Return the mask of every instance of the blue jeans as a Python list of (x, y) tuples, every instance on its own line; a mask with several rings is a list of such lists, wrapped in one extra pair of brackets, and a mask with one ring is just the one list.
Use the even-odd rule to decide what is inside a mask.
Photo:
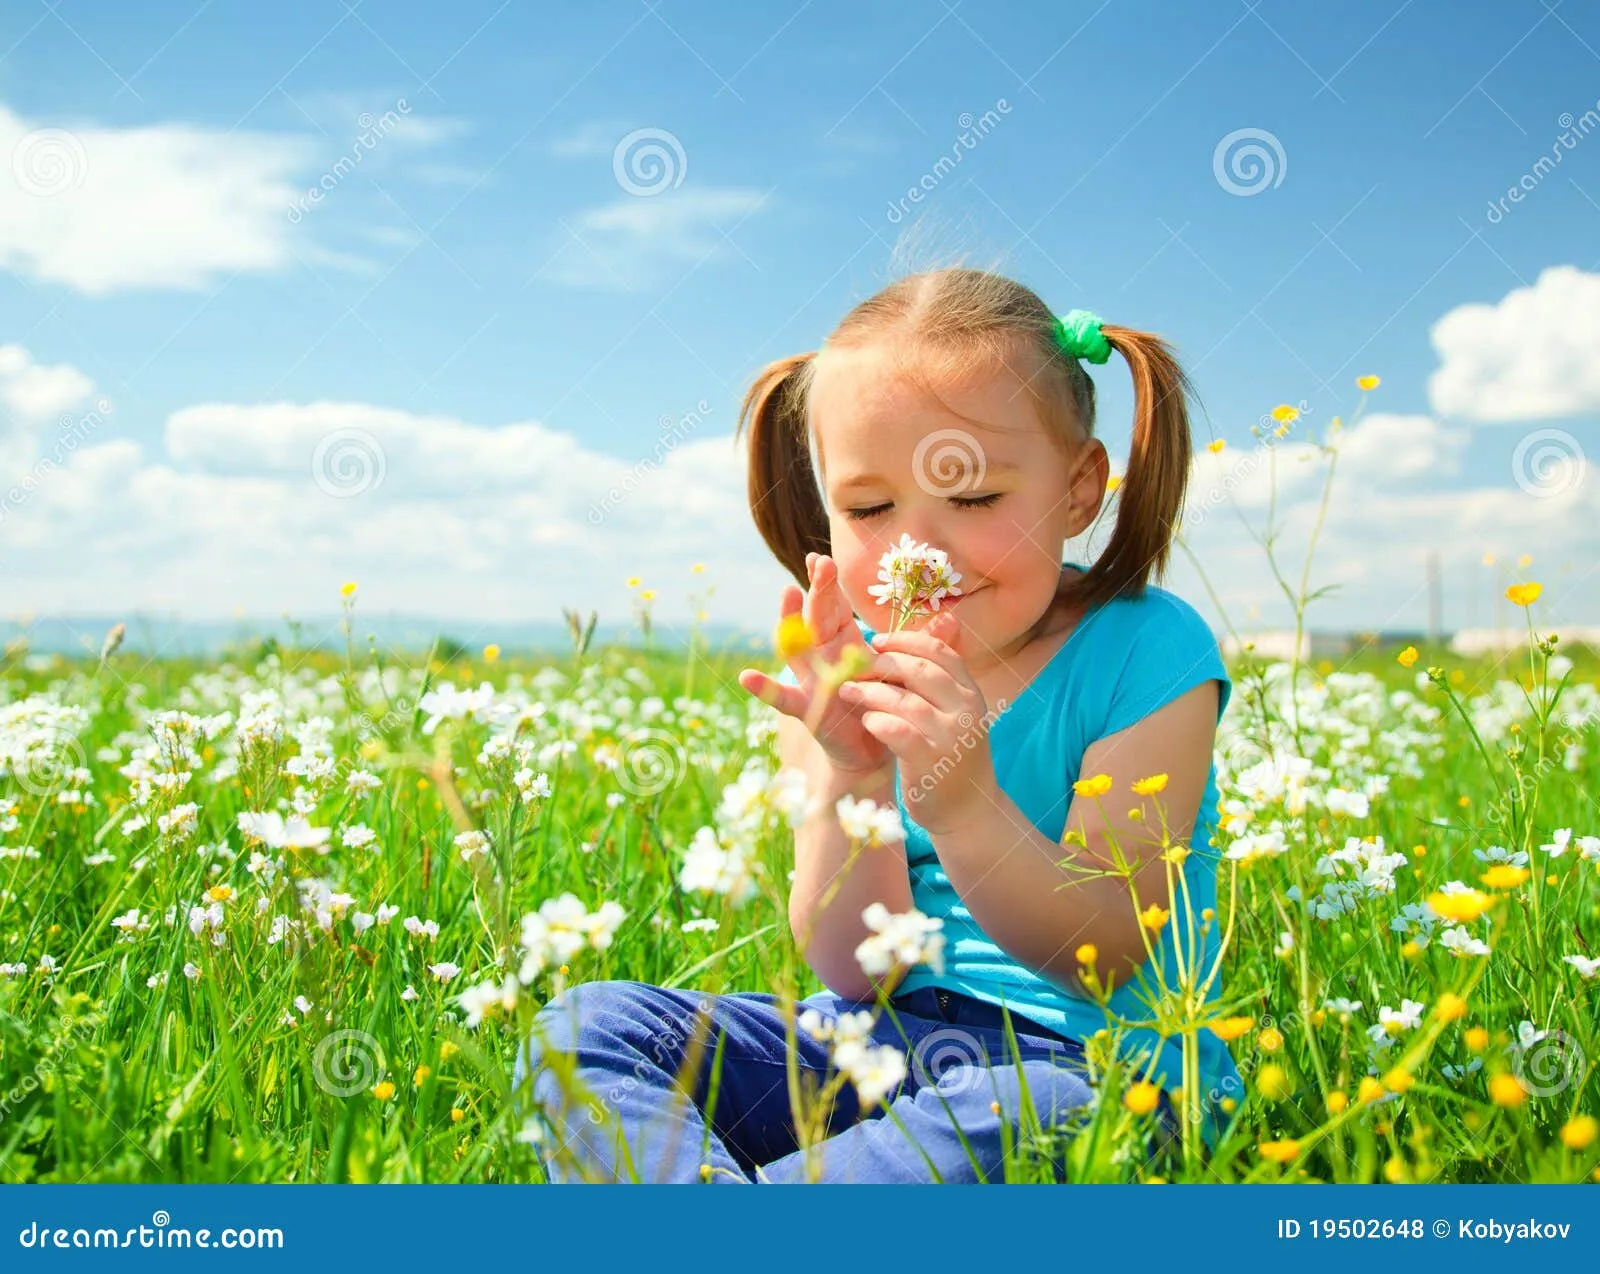
[[(812, 1180), (795, 1134), (788, 1085), (786, 1031), (778, 996), (753, 991), (713, 995), (628, 981), (604, 981), (575, 985), (543, 1007), (516, 1060), (514, 1086), (530, 1075), (544, 1135), (535, 1143), (551, 1181), (776, 1183)], [(1081, 1046), (1012, 1015), (1017, 1052), (1010, 1052), (999, 1007), (951, 992), (926, 988), (893, 997), (874, 1025), (872, 1044), (892, 1044), (906, 1054), (907, 1076), (886, 1101), (863, 1113), (853, 1085), (846, 1081), (831, 1105), (824, 1140), (812, 1148), (821, 1183), (1001, 1182), (1005, 1143), (1017, 1144), (1023, 1085), (1038, 1125), (1048, 1130), (1091, 1101), (1093, 1093), (1084, 1076)], [(830, 1046), (796, 1027), (800, 1081), (814, 1093), (826, 1076)], [(873, 1005), (850, 1002), (826, 990), (797, 1003), (796, 1014), (813, 1007), (826, 1020)], [(564, 1078), (551, 1060), (557, 1052), (575, 1068)]]

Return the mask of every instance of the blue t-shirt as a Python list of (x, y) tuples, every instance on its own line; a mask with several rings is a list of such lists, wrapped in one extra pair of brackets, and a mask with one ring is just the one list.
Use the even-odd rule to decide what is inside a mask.
[[(1219, 720), (1232, 686), (1210, 628), (1190, 604), (1153, 584), (1135, 598), (1119, 597), (1088, 611), (1034, 680), (994, 720), (988, 736), (997, 782), (1045, 837), (1060, 843), (1086, 750), (1093, 742), (1129, 727), (1207, 679), (1219, 681)], [(909, 971), (896, 992), (938, 986), (999, 1005), (1066, 1037), (1082, 1041), (1108, 1025), (1106, 1011), (1095, 1001), (1068, 991), (1012, 960), (976, 923), (945, 874), (928, 834), (912, 818), (896, 783), (896, 800), (904, 825), (913, 904), (923, 914), (943, 920), (945, 972), (920, 964)], [(1182, 869), (1196, 926), (1204, 909), (1216, 907), (1216, 854), (1211, 842), (1218, 820), (1218, 796), (1213, 763)], [(1153, 1080), (1168, 1090), (1183, 1083), (1181, 1036), (1163, 1040), (1153, 1029), (1137, 1028), (1124, 1033), (1124, 1055), (1155, 1060)], [(1222, 1096), (1239, 1093), (1239, 1075), (1225, 1044), (1208, 1030), (1198, 1034), (1201, 1093)], [(1140, 974), (1154, 982), (1148, 961), (1138, 974), (1120, 981), (1108, 1004), (1123, 1020), (1148, 1021), (1153, 1017), (1148, 991), (1141, 999)], [(1178, 986), (1177, 941), (1189, 942), (1181, 894), (1155, 948), (1169, 987)], [(1214, 967), (1220, 938), (1216, 920), (1196, 935), (1202, 975)], [(1210, 999), (1220, 994), (1221, 976), (1212, 984)], [(857, 621), (868, 641), (874, 631)], [(794, 682), (787, 668), (780, 680)]]

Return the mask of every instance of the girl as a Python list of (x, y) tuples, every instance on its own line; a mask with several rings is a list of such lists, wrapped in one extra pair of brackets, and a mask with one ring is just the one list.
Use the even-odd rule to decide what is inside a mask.
[[(854, 308), (818, 351), (773, 362), (747, 392), (739, 425), (749, 430), (750, 504), (763, 539), (801, 586), (785, 588), (780, 613), (805, 618), (815, 650), (793, 656), (778, 680), (747, 668), (739, 684), (778, 709), (781, 760), (806, 774), (810, 816), (796, 829), (789, 927), (826, 990), (802, 1002), (811, 1029), (797, 1031), (798, 1065), (822, 1078), (830, 1063), (827, 1035), (865, 1021), (844, 1016), (887, 997), (870, 1037), (908, 1054), (905, 1078), (868, 1112), (846, 1086), (808, 1163), (792, 1131), (784, 1017), (776, 996), (752, 992), (712, 996), (627, 982), (581, 984), (546, 1005), (525, 1060), (552, 1130), (542, 1151), (553, 1177), (671, 1181), (998, 1181), (1026, 1099), (1048, 1129), (1094, 1098), (1083, 1076), (1083, 1044), (1114, 1016), (1148, 1022), (1154, 973), (1174, 986), (1185, 963), (1207, 974), (1216, 960), (1213, 739), (1232, 687), (1209, 628), (1189, 605), (1148, 582), (1166, 566), (1191, 462), (1186, 377), (1161, 339), (1075, 311), (1060, 319), (1027, 287), (989, 272), (953, 268), (906, 277)], [(1092, 527), (1108, 490), (1108, 453), (1095, 435), (1095, 388), (1082, 362), (1105, 363), (1115, 350), (1130, 366), (1136, 416), (1113, 534), (1092, 565), (1062, 564), (1063, 543)], [(945, 549), (960, 585), (920, 628), (898, 626), (877, 585), (880, 556), (904, 536)], [(857, 959), (869, 908), (941, 919), (944, 958), (869, 976)], [(855, 854), (834, 812), (842, 796), (898, 805), (906, 837)], [(1134, 1027), (1121, 1043), (1154, 1092), (1185, 1085), (1181, 1040)], [(1199, 1119), (1239, 1080), (1221, 1040), (1203, 1030), (1185, 1109)], [(837, 662), (851, 649), (868, 670), (832, 691), (813, 661)], [(1134, 869), (1130, 879), (1063, 868), (1063, 859), (1103, 872), (1117, 844)], [(1181, 901), (1169, 896), (1161, 827), (1178, 848)], [(586, 1109), (564, 1097), (573, 1078), (597, 1099)], [(558, 1079), (553, 1058), (568, 1055), (573, 1067)], [(1103, 1007), (1088, 988), (1115, 988)]]

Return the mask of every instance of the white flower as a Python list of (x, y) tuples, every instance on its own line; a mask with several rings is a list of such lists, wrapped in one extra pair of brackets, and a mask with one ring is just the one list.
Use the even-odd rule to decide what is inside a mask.
[(947, 554), (942, 550), (912, 540), (908, 534), (902, 534), (899, 543), (886, 550), (879, 562), (879, 583), (868, 587), (869, 594), (881, 604), (892, 606), (898, 617), (907, 617), (922, 609), (936, 613), (944, 596), (961, 596), (958, 583), (962, 576), (951, 569)]
[(891, 914), (881, 902), (873, 902), (863, 912), (863, 922), (874, 932), (857, 946), (854, 954), (861, 969), (870, 976), (880, 976), (899, 966), (927, 964), (939, 973), (943, 973), (943, 919), (927, 917), (916, 909), (900, 914)]
[(541, 772), (536, 775), (532, 769), (527, 767), (517, 770), (513, 777), (513, 783), (518, 788), (521, 800), (525, 803), (538, 799), (548, 798), (552, 791), (550, 780), (547, 773)]
[(1227, 859), (1248, 862), (1260, 857), (1283, 854), (1288, 848), (1283, 830), (1276, 826), (1257, 832), (1248, 832), (1236, 838), (1225, 853)]
[(507, 974), (503, 982), (497, 985), (492, 979), (471, 986), (459, 993), (458, 1002), (465, 1011), (465, 1025), (469, 1028), (475, 1028), (480, 1025), (486, 1012), (498, 1007), (508, 1015), (514, 1010), (520, 993), (520, 984), (516, 976)]
[(549, 964), (565, 964), (586, 945), (600, 951), (610, 946), (618, 927), (627, 914), (620, 904), (605, 900), (595, 912), (588, 912), (581, 901), (572, 893), (565, 893), (558, 898), (545, 901), (537, 911), (523, 916), (521, 944), (524, 950), (524, 958), (518, 975), (524, 983), (531, 983)]
[(382, 780), (365, 770), (355, 770), (350, 772), (346, 779), (346, 791), (351, 792), (371, 791), (380, 789), (383, 785)]
[(1600, 957), (1592, 958), (1574, 954), (1563, 957), (1563, 961), (1573, 966), (1584, 980), (1591, 980), (1600, 974)]
[(1397, 1011), (1387, 1006), (1380, 1006), (1378, 1024), (1368, 1028), (1368, 1036), (1381, 1047), (1386, 1047), (1393, 1037), (1419, 1026), (1425, 1006), (1420, 1002), (1403, 998), (1401, 1009)]
[(1325, 1002), (1325, 1008), (1330, 1011), (1342, 1015), (1348, 1015), (1356, 1013), (1362, 1008), (1362, 1002), (1350, 1000), (1343, 997), (1333, 997)]
[(404, 1001), (416, 1001), (419, 997), (419, 993), (408, 983), (401, 993), (400, 998)]
[(487, 834), (477, 830), (470, 830), (459, 834), (454, 839), (454, 844), (458, 850), (463, 861), (470, 862), (474, 857), (486, 855), (491, 847)]
[(1363, 793), (1352, 793), (1339, 788), (1333, 788), (1328, 790), (1325, 796), (1325, 804), (1329, 814), (1342, 815), (1357, 819), (1366, 818), (1370, 810), (1368, 797)]
[(477, 690), (457, 691), (452, 683), (446, 682), (422, 696), (417, 707), (430, 715), (421, 730), (426, 735), (432, 735), (441, 721), (447, 719), (482, 719), (492, 707), (496, 693), (491, 683), (484, 681)]
[(1546, 1038), (1548, 1032), (1536, 1029), (1531, 1021), (1524, 1020), (1518, 1024), (1517, 1033), (1517, 1039), (1512, 1047), (1520, 1051), (1528, 1049), (1534, 1044)]
[(1483, 941), (1470, 935), (1464, 927), (1458, 925), (1444, 931), (1439, 938), (1440, 945), (1459, 957), (1474, 956), (1485, 956), (1490, 954), (1490, 948)]
[(438, 962), (427, 966), (429, 972), (440, 982), (447, 982), (457, 976), (460, 971), (459, 966), (450, 962)]
[(892, 842), (903, 841), (905, 837), (904, 827), (897, 808), (888, 806), (881, 807), (870, 798), (858, 799), (847, 794), (836, 802), (836, 812), (840, 825), (851, 839), (868, 847), (876, 847)]
[(201, 971), (200, 967), (192, 962), (186, 962), (182, 971), (185, 977), (191, 980), (197, 980), (201, 975)]
[(1541, 849), (1553, 859), (1562, 856), (1569, 847), (1572, 835), (1572, 828), (1557, 829), (1553, 836), (1553, 843), (1541, 845)]
[(709, 826), (697, 830), (686, 853), (679, 875), (679, 885), (686, 892), (709, 892), (727, 896), (736, 907), (746, 902), (759, 891), (756, 877), (757, 865), (742, 839), (728, 839)]
[(870, 1110), (900, 1085), (907, 1073), (904, 1053), (892, 1045), (870, 1046), (851, 1039), (835, 1045), (832, 1059), (835, 1067), (847, 1074), (856, 1087), (861, 1108)]
[(302, 816), (296, 815), (286, 819), (275, 811), (263, 812), (241, 812), (238, 816), (238, 827), (247, 835), (265, 842), (271, 849), (313, 849), (320, 853), (327, 854), (330, 829), (314, 827)]
[(303, 1015), (308, 1014), (314, 1006), (313, 1002), (303, 995), (299, 995), (294, 998), (293, 1007)]
[(154, 989), (166, 984), (169, 976), (167, 971), (163, 971), (147, 978), (146, 982), (147, 988)]
[[(415, 916), (407, 916), (403, 922), (404, 929), (414, 937), (426, 937), (430, 942), (437, 939), (439, 931), (438, 922), (434, 920), (423, 921)], [(382, 923), (382, 910), (380, 906), (380, 923)]]
[(1592, 862), (1600, 861), (1600, 836), (1589, 835), (1578, 838), (1577, 843), (1583, 860)]
[(28, 965), (24, 962), (12, 962), (10, 963), (0, 963), (0, 976), (24, 976), (28, 970)]
[(109, 923), (119, 930), (118, 941), (134, 941), (138, 934), (146, 932), (151, 928), (149, 919), (142, 916), (139, 908), (133, 908), (115, 917)]
[(1528, 854), (1524, 851), (1510, 851), (1505, 847), (1496, 845), (1483, 849), (1473, 849), (1473, 856), (1481, 862), (1490, 863), (1506, 863), (1517, 866), (1526, 866), (1529, 860)]
[(685, 933), (698, 932), (712, 932), (718, 929), (719, 921), (715, 918), (708, 917), (693, 919), (683, 922), (680, 927), (680, 931)]
[(376, 910), (376, 923), (381, 926), (386, 925), (397, 915), (400, 909), (397, 905), (379, 904)]
[(375, 924), (375, 916), (370, 913), (356, 911), (351, 914), (351, 922), (355, 935), (359, 936)]
[(370, 827), (360, 823), (347, 826), (341, 833), (341, 842), (346, 848), (361, 849), (374, 845), (377, 839), (376, 834)]

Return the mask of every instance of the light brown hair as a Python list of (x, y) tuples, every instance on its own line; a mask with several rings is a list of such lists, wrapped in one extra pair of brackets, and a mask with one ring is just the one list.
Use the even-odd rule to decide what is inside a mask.
[[(1017, 372), (1052, 437), (1065, 444), (1095, 436), (1095, 386), (1080, 361), (1059, 349), (1056, 314), (1028, 287), (991, 271), (957, 267), (910, 274), (854, 307), (825, 341), (828, 348), (857, 348), (885, 343), (916, 352), (920, 365), (939, 375), (962, 377), (1003, 365)], [(1134, 389), (1134, 419), (1126, 472), (1121, 483), (1114, 527), (1107, 545), (1085, 573), (1069, 579), (1063, 594), (1072, 603), (1090, 607), (1121, 595), (1136, 596), (1153, 577), (1161, 578), (1168, 563), (1190, 469), (1191, 441), (1186, 401), (1193, 388), (1167, 343), (1152, 333), (1106, 324), (1102, 334), (1130, 368)], [(769, 547), (802, 588), (807, 588), (806, 553), (831, 551), (828, 520), (812, 458), (807, 400), (819, 352), (781, 357), (763, 368), (743, 398), (735, 439), (749, 428), (748, 493), (755, 524)]]

